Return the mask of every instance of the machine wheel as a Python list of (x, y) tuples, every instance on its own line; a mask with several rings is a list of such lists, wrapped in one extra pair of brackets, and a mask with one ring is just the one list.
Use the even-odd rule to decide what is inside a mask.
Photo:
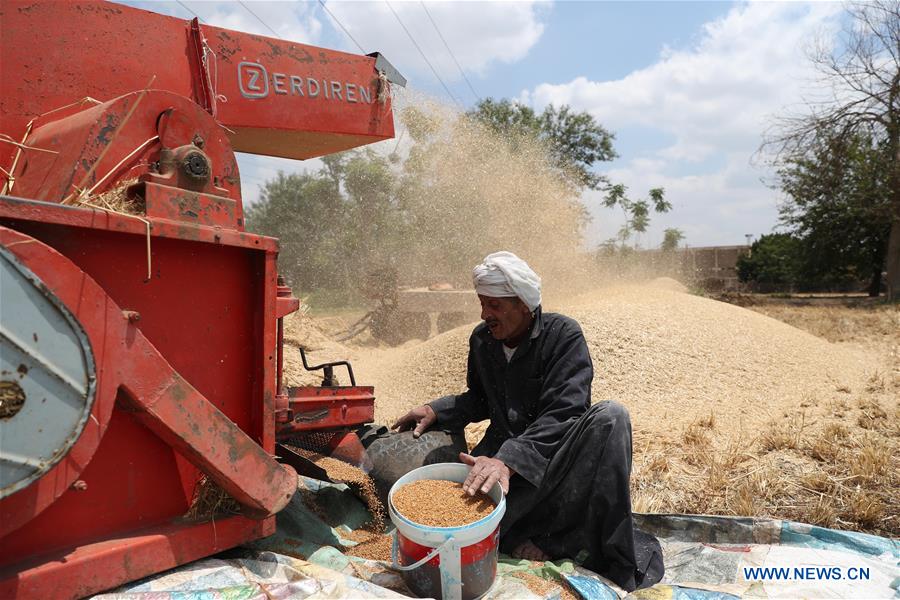
[(412, 432), (397, 433), (388, 431), (386, 427), (369, 427), (364, 430), (357, 432), (373, 464), (373, 468), (369, 474), (374, 481), (379, 498), (385, 506), (391, 486), (401, 477), (414, 469), (425, 465), (444, 462), (459, 462), (458, 453), (467, 451), (465, 438), (462, 432), (451, 433), (435, 430), (425, 432), (418, 439), (413, 437)]
[(66, 457), (79, 438), (92, 415), (96, 392), (97, 373), (91, 343), (81, 324), (62, 301), (17, 257), (0, 244), (0, 303), (3, 313), (3, 325), (0, 329), (0, 462), (0, 499), (5, 498), (41, 479)]

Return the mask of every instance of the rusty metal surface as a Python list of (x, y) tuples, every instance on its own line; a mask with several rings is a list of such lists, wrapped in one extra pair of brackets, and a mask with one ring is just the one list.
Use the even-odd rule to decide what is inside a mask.
[[(179, 319), (166, 302), (154, 308), (160, 298), (156, 292), (124, 311), (106, 292), (128, 299), (127, 288), (136, 291), (160, 288), (158, 283), (149, 288), (137, 277), (124, 280), (112, 266), (143, 246), (141, 237), (129, 236), (117, 243), (101, 236), (117, 235), (101, 229), (85, 231), (101, 237), (97, 254), (92, 249), (91, 236), (71, 235), (74, 229), (33, 222), (34, 233), (52, 241), (89, 269), (107, 277), (105, 290), (66, 257), (30, 236), (5, 228), (0, 229), (0, 242), (40, 276), (82, 324), (92, 342), (98, 366), (98, 392), (91, 419), (71, 452), (49, 473), (30, 486), (0, 502), (0, 570), (28, 558), (130, 531), (142, 523), (165, 522), (185, 513), (198, 476), (189, 459), (209, 469), (215, 480), (226, 483), (256, 517), (276, 511), (295, 488), (295, 475), (275, 463), (270, 456), (274, 448), (274, 422), (265, 432), (252, 430), (251, 423), (273, 422), (272, 406), (264, 400), (274, 384), (274, 362), (269, 354), (257, 360), (256, 393), (246, 394), (226, 380), (224, 389), (235, 388), (237, 404), (217, 404), (227, 411), (227, 418), (200, 396), (199, 392), (179, 377), (142, 333), (146, 327), (169, 350), (185, 370), (210, 389), (199, 375), (207, 371), (215, 381), (233, 368), (220, 372), (192, 346), (181, 343), (171, 325)], [(271, 269), (271, 290), (260, 296), (271, 298), (254, 311), (243, 311), (249, 334), (266, 331), (269, 346), (260, 339), (248, 349), (253, 353), (274, 351), (274, 318), (265, 319), (264, 305), (274, 315), (274, 252), (260, 252), (261, 277)], [(172, 263), (163, 260), (161, 277), (178, 297), (190, 293), (191, 283), (204, 284), (187, 268), (182, 275), (170, 270)], [(80, 585), (86, 573), (69, 566), (64, 585)], [(231, 260), (224, 248), (208, 245), (219, 267)], [(140, 424), (142, 420), (152, 423), (176, 448)], [(203, 326), (188, 312), (184, 327)], [(161, 559), (150, 572), (175, 566)], [(115, 576), (120, 583), (131, 578), (120, 570)], [(253, 434), (249, 438), (235, 426), (236, 422)], [(196, 259), (202, 256), (202, 244), (192, 251)], [(255, 475), (273, 476), (274, 486)], [(185, 408), (198, 417), (184, 421)], [(173, 258), (185, 255), (173, 247)], [(65, 213), (66, 207), (47, 205)], [(158, 322), (156, 315), (165, 316), (166, 323)], [(128, 548), (127, 538), (119, 543)]]
[[(24, 489), (5, 497), (0, 503), (0, 564), (7, 561), (8, 535), (38, 516), (71, 488), (83, 469), (91, 460), (110, 421), (116, 392), (117, 382), (100, 367), (108, 357), (108, 347), (91, 343), (97, 367), (96, 395), (90, 414), (78, 439), (68, 452), (36, 481)], [(0, 244), (45, 283), (47, 275), (55, 273), (54, 284), (47, 287), (67, 308), (78, 321), (90, 340), (102, 339), (107, 328), (115, 328), (122, 319), (121, 314), (103, 305), (105, 294), (96, 287), (83, 288), (83, 275), (66, 268), (65, 259), (25, 235), (0, 226)]]
[(104, 346), (109, 354), (99, 365), (99, 371), (114, 371), (118, 384), (117, 403), (206, 473), (257, 517), (273, 514), (288, 502), (296, 488), (296, 478), (282, 468), (259, 446), (176, 372), (129, 317), (134, 311), (124, 311), (108, 298), (100, 287), (67, 259), (39, 241), (5, 228), (0, 228), (0, 241), (21, 259), (39, 277), (45, 278), (42, 284), (49, 290), (57, 289), (59, 280), (80, 279), (81, 300), (88, 289), (92, 291), (97, 301), (106, 306), (113, 319), (101, 333), (86, 328), (92, 347)]
[[(96, 0), (65, 2), (8, 0), (0, 4), (0, 55), (8, 71), (0, 81), (0, 132), (51, 152), (19, 152), (12, 144), (0, 147), (0, 165), (16, 177), (11, 196), (0, 196), (0, 244), (36, 274), (84, 329), (96, 362), (96, 396), (80, 436), (64, 456), (32, 484), (0, 500), (0, 597), (70, 597), (86, 595), (274, 532), (274, 519), (265, 517), (281, 508), (296, 488), (296, 473), (274, 462), (280, 350), (276, 321), (299, 306), (293, 296), (277, 293), (277, 240), (244, 232), (239, 176), (233, 150), (297, 158), (317, 156), (393, 137), (393, 119), (388, 85), (375, 69), (376, 58), (341, 53), (206, 26)], [(204, 471), (217, 486), (239, 501), (256, 522), (237, 517), (195, 524), (183, 523)], [(78, 195), (93, 202), (98, 194), (135, 177), (142, 201), (136, 216), (62, 205)], [(345, 393), (345, 397), (310, 398), (329, 407), (325, 426), (365, 422), (373, 418), (371, 387)], [(351, 437), (337, 435), (335, 444), (353, 453), (359, 450)]]
[(322, 429), (347, 428), (374, 421), (374, 388), (369, 386), (313, 387), (305, 387), (289, 388), (287, 395), (287, 411), (279, 422), (277, 428), (278, 439), (289, 437), (297, 433)]
[(146, 207), (146, 216), (151, 219), (159, 219), (195, 223), (199, 225), (231, 229), (243, 229), (243, 218), (240, 202), (225, 197), (210, 195), (147, 182), (140, 192)]
[[(60, 205), (9, 196), (0, 196), (0, 220), (58, 225), (82, 229), (101, 230), (118, 233), (138, 235), (142, 237), (146, 235), (146, 225), (136, 218), (107, 212), (96, 208)], [(273, 252), (277, 252), (279, 242), (274, 238), (197, 223), (183, 222), (160, 218), (152, 218), (151, 237), (212, 243), (218, 245)]]
[[(24, 152), (12, 173), (16, 178), (13, 192), (22, 197), (58, 203), (84, 190), (92, 190), (92, 196), (106, 191), (118, 181), (141, 178), (156, 183), (229, 198), (240, 202), (240, 181), (235, 157), (225, 132), (211, 116), (191, 101), (170, 92), (153, 90), (130, 93), (67, 115), (52, 114), (36, 121), (28, 138), (28, 144), (46, 151)], [(192, 171), (186, 165), (195, 165)]]
[(135, 332), (127, 354), (122, 359), (122, 377), (128, 396), (120, 396), (119, 402), (125, 402), (135, 418), (205, 473), (243, 507), (246, 515), (258, 519), (273, 515), (287, 505), (297, 488), (296, 473), (280, 465), (265, 451), (178, 374), (139, 332)]
[(55, 554), (0, 567), (0, 598), (14, 598), (50, 600), (67, 600), (84, 597), (154, 573), (196, 560), (210, 554), (234, 547), (246, 541), (265, 537), (275, 532), (275, 517), (258, 522), (237, 515), (200, 523), (174, 522), (142, 530), (130, 532), (127, 538), (110, 537), (79, 546), (62, 549)]

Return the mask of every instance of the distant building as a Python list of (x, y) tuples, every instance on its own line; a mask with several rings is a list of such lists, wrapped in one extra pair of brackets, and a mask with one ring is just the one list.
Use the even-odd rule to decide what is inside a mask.
[(639, 252), (650, 258), (652, 262), (660, 266), (669, 265), (678, 271), (677, 275), (684, 281), (690, 281), (708, 291), (736, 290), (741, 286), (737, 272), (737, 263), (739, 256), (750, 254), (750, 245), (731, 245), (729, 246), (685, 247), (669, 252), (656, 249)]
[(681, 257), (682, 272), (696, 281), (705, 289), (713, 291), (722, 290), (733, 290), (740, 287), (737, 270), (737, 262), (739, 257), (750, 253), (750, 246), (744, 245), (734, 245), (732, 246), (714, 246), (678, 249)]

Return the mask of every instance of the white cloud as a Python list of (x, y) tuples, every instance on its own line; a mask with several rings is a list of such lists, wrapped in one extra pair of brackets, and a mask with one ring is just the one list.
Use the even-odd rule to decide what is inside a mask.
[(184, 19), (189, 19), (195, 16), (199, 17), (202, 23), (218, 27), (310, 44), (315, 44), (321, 38), (322, 30), (321, 12), (316, 3), (306, 2), (275, 2), (263, 0), (243, 0), (244, 6), (234, 1), (212, 1), (184, 0), (177, 2), (170, 0), (118, 0), (124, 4)]
[[(613, 179), (633, 184), (633, 191), (639, 195), (654, 185), (663, 185), (675, 207), (671, 215), (655, 218), (654, 236), (660, 238), (662, 226), (676, 226), (689, 231), (693, 226), (702, 237), (687, 241), (706, 243), (743, 243), (743, 233), (767, 233), (775, 225), (777, 193), (758, 182), (763, 173), (749, 165), (771, 117), (801, 103), (815, 76), (804, 51), (815, 35), (832, 31), (842, 7), (836, 3), (765, 3), (738, 4), (724, 17), (705, 25), (695, 46), (685, 49), (664, 48), (657, 63), (613, 81), (592, 81), (583, 76), (562, 84), (544, 83), (522, 93), (520, 100), (540, 108), (550, 104), (567, 104), (590, 113), (613, 131), (631, 128), (660, 132), (660, 139), (675, 140), (664, 147), (643, 135), (646, 148), (641, 155), (623, 157), (625, 165), (612, 173)], [(726, 165), (709, 174), (711, 162)], [(619, 226), (596, 225), (605, 233)], [(608, 213), (598, 213), (598, 218), (615, 221)], [(700, 227), (695, 223), (715, 223)]]
[(276, 34), (278, 38), (306, 44), (316, 44), (322, 34), (322, 23), (317, 4), (300, 2), (274, 2), (251, 0), (243, 0), (246, 7), (234, 2), (197, 2), (188, 5), (202, 16), (207, 23), (224, 28), (272, 37)]
[(659, 62), (616, 81), (594, 82), (581, 77), (567, 84), (541, 84), (524, 97), (537, 106), (565, 103), (588, 110), (603, 123), (615, 129), (627, 125), (652, 126), (676, 135), (679, 141), (668, 151), (671, 158), (703, 158), (724, 143), (730, 146), (743, 142), (748, 135), (758, 137), (768, 115), (784, 106), (800, 102), (802, 89), (812, 75), (803, 49), (813, 35), (841, 9), (834, 3), (805, 4), (768, 2), (745, 4), (732, 9), (726, 17), (705, 25), (702, 38), (695, 48), (680, 51), (666, 50)]
[(430, 70), (392, 12), (391, 7), (416, 41), (431, 63), (445, 81), (461, 80), (460, 72), (435, 29), (435, 23), (462, 68), (469, 74), (485, 74), (492, 65), (520, 61), (538, 41), (544, 30), (543, 20), (550, 7), (550, 3), (529, 1), (515, 2), (428, 2), (426, 11), (419, 2), (392, 1), (389, 7), (385, 2), (331, 1), (326, 5), (367, 52), (379, 50), (414, 83), (416, 78), (434, 78)]

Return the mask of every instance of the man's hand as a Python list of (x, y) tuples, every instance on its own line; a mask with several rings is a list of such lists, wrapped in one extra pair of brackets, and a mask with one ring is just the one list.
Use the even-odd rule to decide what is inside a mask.
[(515, 473), (500, 460), (483, 456), (477, 458), (465, 453), (460, 453), (459, 457), (462, 462), (472, 467), (466, 480), (463, 484), (463, 490), (473, 497), (479, 491), (487, 493), (498, 480), (504, 494), (508, 493), (510, 478)]
[(413, 429), (413, 437), (417, 438), (431, 426), (436, 422), (437, 418), (433, 409), (428, 405), (424, 405), (413, 409), (396, 421), (391, 427), (391, 429), (396, 429), (401, 432)]

